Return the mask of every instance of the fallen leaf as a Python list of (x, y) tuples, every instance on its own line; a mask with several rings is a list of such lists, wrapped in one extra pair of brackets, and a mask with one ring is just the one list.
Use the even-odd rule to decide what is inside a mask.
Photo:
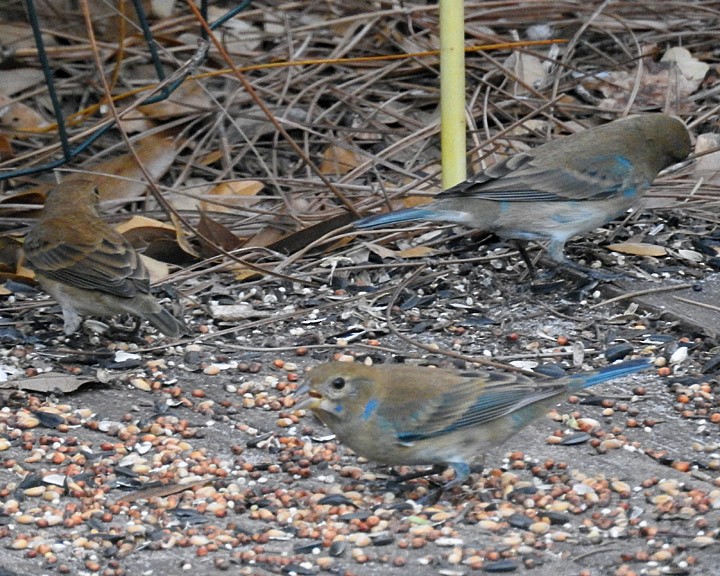
[(214, 198), (205, 198), (199, 202), (199, 207), (201, 211), (209, 212), (230, 213), (234, 212), (237, 208), (248, 207), (262, 200), (256, 196), (265, 187), (262, 182), (255, 180), (237, 180), (233, 181), (222, 182), (214, 186), (205, 196), (210, 196)]
[(667, 255), (667, 251), (664, 247), (648, 243), (634, 242), (624, 242), (606, 246), (609, 250), (620, 253), (641, 256), (650, 256), (657, 257)]
[(398, 252), (377, 244), (368, 242), (362, 244), (366, 247), (372, 252), (383, 259), (392, 258), (398, 258)]
[(222, 321), (236, 322), (242, 320), (270, 317), (276, 313), (266, 310), (258, 310), (248, 302), (241, 302), (236, 304), (222, 305), (210, 305), (209, 309), (212, 317), (215, 319)]
[(438, 252), (430, 247), (424, 246), (417, 246), (407, 249), (401, 250), (397, 252), (398, 256), (405, 258), (420, 258), (434, 255)]
[(362, 160), (360, 159), (355, 151), (333, 144), (324, 149), (322, 161), (320, 165), (320, 170), (322, 174), (336, 175), (340, 176), (346, 174), (361, 164)]
[(241, 247), (245, 243), (224, 225), (209, 217), (202, 209), (200, 212), (200, 219), (197, 227), (202, 257), (206, 258), (214, 256), (220, 253), (212, 244), (205, 240), (206, 238), (215, 245), (229, 252)]
[(271, 249), (286, 254), (292, 254), (296, 252), (337, 229), (345, 226), (355, 220), (355, 216), (347, 212), (321, 221), (313, 225), (292, 233), (274, 241), (267, 246)]
[(130, 219), (116, 225), (115, 230), (122, 234), (125, 234), (130, 231), (140, 228), (149, 228), (167, 230), (175, 233), (175, 228), (170, 224), (144, 216), (137, 215), (130, 218)]
[(170, 272), (169, 266), (165, 263), (140, 253), (140, 257), (149, 272), (151, 284), (159, 283), (169, 276)]
[(430, 196), (409, 195), (403, 198), (402, 202), (403, 208), (412, 208), (424, 205), (429, 203), (434, 199)]
[(210, 108), (211, 101), (207, 93), (201, 83), (192, 79), (188, 79), (181, 84), (167, 99), (151, 104), (140, 106), (138, 108), (147, 118), (163, 120), (177, 117), (181, 117), (206, 111)]
[[(92, 166), (84, 167), (93, 174), (80, 173), (70, 175), (65, 179), (90, 179), (99, 188), (99, 197), (102, 202), (140, 197), (146, 192), (147, 184), (145, 177), (132, 154), (128, 153)], [(164, 175), (176, 157), (176, 142), (174, 136), (168, 133), (146, 136), (135, 144), (134, 149), (140, 161), (153, 180), (158, 180)]]
[(15, 388), (21, 390), (44, 393), (63, 393), (67, 394), (76, 390), (81, 386), (95, 380), (91, 378), (81, 378), (73, 375), (61, 373), (48, 372), (40, 375), (6, 382), (0, 385), (3, 388)]
[(262, 278), (263, 274), (256, 270), (250, 269), (241, 265), (236, 266), (231, 266), (230, 269), (232, 271), (234, 279), (239, 282), (255, 280)]
[(690, 93), (695, 91), (705, 77), (710, 68), (708, 64), (693, 57), (691, 53), (686, 48), (677, 46), (667, 50), (661, 59), (661, 62), (670, 62), (675, 63), (680, 74), (687, 84), (683, 88)]
[[(648, 56), (643, 59), (643, 66), (638, 89), (634, 103), (636, 107), (662, 107), (668, 101), (683, 101), (698, 89), (708, 69), (708, 65), (697, 60), (685, 48), (671, 48), (658, 63)], [(584, 83), (582, 87), (600, 92), (604, 97), (598, 105), (603, 110), (622, 110), (626, 107), (628, 99), (634, 92), (637, 79), (637, 70), (617, 70), (604, 75), (600, 74)]]
[(203, 480), (190, 482), (183, 484), (172, 484), (161, 486), (154, 486), (150, 488), (142, 489), (130, 494), (125, 495), (118, 499), (116, 503), (122, 502), (127, 503), (131, 503), (141, 499), (160, 498), (190, 490), (195, 487), (204, 485), (213, 482), (211, 478)]
[(0, 161), (7, 160), (13, 158), (15, 154), (14, 151), (11, 140), (4, 135), (0, 135)]
[[(0, 94), (8, 96), (12, 96), (32, 87), (44, 84), (44, 76), (41, 70), (29, 68), (11, 68), (13, 69), (0, 70)], [(7, 49), (6, 37), (4, 33), (2, 25), (0, 25), (0, 35), (3, 39), (3, 44)]]
[[(705, 183), (720, 184), (720, 151), (716, 151), (699, 157), (694, 164), (693, 171), (696, 177), (702, 177)], [(694, 151), (697, 154), (720, 147), (720, 134), (712, 133), (708, 133), (698, 135)]]
[(21, 102), (15, 102), (10, 98), (0, 94), (0, 127), (12, 132), (14, 137), (19, 138), (33, 136), (35, 131), (50, 125), (41, 114)]
[(513, 81), (512, 85), (513, 93), (518, 95), (527, 94), (529, 91), (526, 86), (536, 89), (540, 88), (546, 81), (547, 77), (547, 70), (544, 64), (543, 60), (531, 54), (522, 52), (513, 52), (506, 60), (504, 64), (517, 77), (519, 81)]
[(678, 249), (677, 253), (679, 257), (685, 260), (696, 263), (702, 262), (704, 259), (702, 255), (698, 252), (693, 250), (685, 249)]
[(22, 248), (23, 244), (18, 239), (6, 236), (4, 237), (0, 237), (0, 272), (14, 272), (19, 274), (19, 269), (22, 264)]
[(117, 225), (115, 229), (125, 237), (135, 249), (140, 250), (144, 256), (166, 263), (182, 266), (195, 262), (197, 255), (194, 250), (190, 252), (184, 248), (183, 243), (179, 242), (176, 227), (171, 224), (142, 216), (134, 216), (128, 220)]
[(417, 246), (401, 250), (393, 250), (378, 244), (368, 242), (364, 244), (368, 249), (382, 258), (393, 258), (397, 259), (404, 258), (420, 258), (430, 256), (436, 254), (437, 251), (426, 246)]

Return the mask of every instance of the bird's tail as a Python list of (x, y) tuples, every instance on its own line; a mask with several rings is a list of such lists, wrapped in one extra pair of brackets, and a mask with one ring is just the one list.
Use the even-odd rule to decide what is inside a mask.
[(151, 324), (165, 335), (172, 338), (176, 338), (180, 336), (188, 333), (187, 327), (183, 321), (177, 319), (169, 312), (162, 307), (159, 312), (155, 313), (145, 314), (143, 315)]
[(651, 368), (653, 365), (652, 361), (646, 358), (639, 358), (608, 366), (594, 372), (577, 373), (568, 377), (569, 381), (568, 388), (569, 392), (577, 391), (611, 380)]
[(465, 223), (468, 215), (462, 212), (450, 210), (417, 208), (411, 208), (363, 218), (354, 222), (355, 227), (359, 229), (369, 229), (404, 222), (423, 220), (446, 222)]

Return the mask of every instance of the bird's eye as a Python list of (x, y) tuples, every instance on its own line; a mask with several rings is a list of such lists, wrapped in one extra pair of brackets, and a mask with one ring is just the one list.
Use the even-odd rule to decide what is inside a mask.
[(341, 377), (337, 377), (339, 378), (334, 379), (331, 384), (334, 389), (337, 390), (342, 390), (345, 386), (345, 379)]

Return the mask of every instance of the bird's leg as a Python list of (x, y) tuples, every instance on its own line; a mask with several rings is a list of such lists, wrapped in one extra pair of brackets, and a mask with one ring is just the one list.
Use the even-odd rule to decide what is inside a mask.
[(82, 320), (80, 315), (74, 310), (70, 308), (62, 307), (63, 320), (64, 324), (64, 333), (67, 335), (71, 335), (75, 333), (78, 329), (80, 325)]
[(565, 239), (559, 240), (552, 239), (549, 243), (546, 250), (548, 256), (552, 259), (556, 266), (558, 271), (568, 270), (568, 268), (594, 280), (601, 281), (610, 281), (619, 279), (625, 277), (625, 274), (605, 272), (585, 266), (572, 261), (565, 256), (564, 249)]
[(394, 483), (404, 483), (419, 478), (440, 474), (448, 467), (443, 464), (435, 464), (429, 469), (420, 469), (413, 472), (395, 477), (392, 481)]
[(526, 249), (525, 245), (522, 241), (515, 239), (513, 241), (517, 248), (521, 256), (527, 267), (529, 274), (531, 278), (536, 278), (536, 272), (535, 267)]
[[(129, 314), (129, 317), (132, 322), (132, 326), (127, 326), (124, 324), (118, 322), (114, 319), (110, 324), (110, 328), (106, 334), (109, 338), (121, 338), (126, 341), (139, 343), (144, 341), (141, 337), (142, 320)], [(124, 314), (122, 318), (123, 320), (125, 318)]]
[(466, 462), (454, 462), (449, 465), (455, 470), (455, 478), (447, 483), (432, 491), (418, 501), (418, 503), (424, 506), (428, 505), (432, 505), (438, 502), (444, 493), (451, 490), (457, 486), (461, 485), (467, 480), (471, 473), (482, 472), (484, 465), (479, 463), (471, 467)]

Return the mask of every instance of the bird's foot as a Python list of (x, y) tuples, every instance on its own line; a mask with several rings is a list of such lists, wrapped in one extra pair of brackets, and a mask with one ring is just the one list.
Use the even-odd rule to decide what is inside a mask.
[(392, 479), (391, 482), (396, 483), (406, 483), (408, 481), (433, 475), (441, 474), (448, 466), (441, 464), (437, 464), (428, 469), (420, 469), (403, 475), (399, 475)]

